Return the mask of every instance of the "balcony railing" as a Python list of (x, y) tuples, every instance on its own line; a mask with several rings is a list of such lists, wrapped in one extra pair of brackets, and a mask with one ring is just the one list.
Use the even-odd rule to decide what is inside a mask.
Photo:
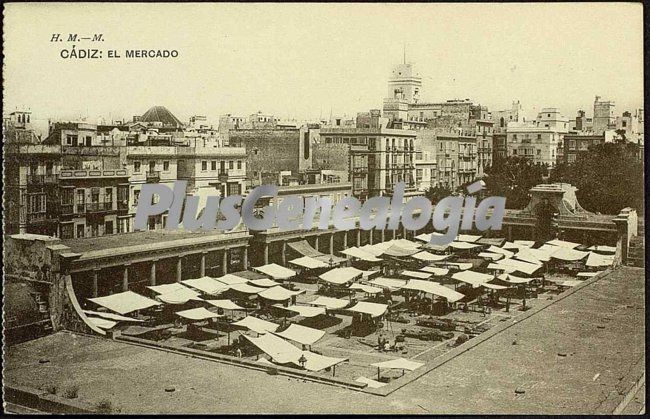
[(46, 174), (44, 175), (27, 175), (27, 184), (30, 185), (57, 184), (57, 175), (53, 174)]
[(154, 171), (150, 170), (146, 172), (146, 181), (149, 182), (159, 182), (160, 180), (160, 171)]
[(97, 212), (108, 211), (112, 210), (112, 202), (96, 202), (92, 203), (86, 203), (85, 206), (85, 212)]

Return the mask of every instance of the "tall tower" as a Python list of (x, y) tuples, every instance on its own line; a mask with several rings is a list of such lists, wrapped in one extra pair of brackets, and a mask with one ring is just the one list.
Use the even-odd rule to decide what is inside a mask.
[(605, 130), (613, 128), (615, 123), (614, 110), (615, 105), (613, 101), (603, 101), (600, 96), (596, 96), (594, 102), (593, 130), (597, 134), (602, 134)]
[(401, 100), (411, 104), (418, 103), (420, 93), (422, 85), (422, 80), (418, 73), (415, 72), (412, 64), (403, 63), (403, 64), (396, 65), (392, 71), (391, 76), (388, 82), (388, 93), (387, 98)]

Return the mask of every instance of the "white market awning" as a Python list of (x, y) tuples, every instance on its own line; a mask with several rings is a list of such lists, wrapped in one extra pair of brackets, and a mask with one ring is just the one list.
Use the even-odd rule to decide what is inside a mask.
[(342, 250), (341, 253), (367, 262), (381, 262), (383, 259), (378, 258), (372, 254), (365, 251), (356, 247), (352, 247), (347, 249)]
[(223, 317), (223, 316), (208, 310), (203, 307), (197, 308), (176, 312), (175, 314), (181, 317), (192, 320), (206, 320), (204, 319)]
[(119, 314), (126, 314), (135, 311), (140, 310), (159, 305), (162, 303), (140, 295), (131, 291), (126, 291), (124, 292), (102, 297), (90, 298), (87, 300), (106, 308)]
[(444, 266), (451, 267), (458, 270), (462, 270), (460, 271), (471, 269), (473, 266), (473, 264), (469, 262), (446, 262), (445, 261)]
[(88, 320), (95, 326), (102, 329), (107, 330), (113, 328), (117, 323), (116, 321), (110, 320), (104, 318), (96, 317), (88, 317)]
[(338, 309), (342, 309), (348, 305), (349, 301), (341, 299), (334, 298), (322, 296), (320, 296), (315, 300), (310, 302), (307, 304), (323, 306), (328, 309), (334, 310)]
[(565, 248), (570, 249), (574, 249), (580, 245), (579, 243), (575, 243), (556, 239), (548, 241), (547, 240), (546, 244)]
[(562, 282), (557, 285), (568, 287), (574, 287), (581, 284), (584, 281), (576, 280), (566, 280)]
[(389, 307), (385, 304), (372, 303), (363, 301), (357, 303), (353, 306), (347, 309), (354, 312), (364, 313), (370, 315), (373, 317), (377, 317), (381, 316), (385, 313), (388, 308)]
[(464, 271), (458, 272), (452, 275), (452, 279), (464, 282), (470, 284), (475, 288), (495, 278), (491, 275), (472, 271)]
[(248, 279), (240, 277), (236, 275), (231, 274), (227, 274), (225, 275), (214, 279), (217, 281), (222, 283), (227, 286), (239, 284), (244, 284), (248, 282)]
[(401, 289), (405, 285), (407, 281), (401, 279), (393, 278), (380, 277), (370, 281), (370, 284), (380, 287), (384, 288), (388, 288), (392, 290), (397, 290)]
[(560, 247), (558, 251), (554, 252), (551, 256), (553, 258), (564, 261), (579, 261), (583, 259), (588, 256), (591, 252), (585, 252), (579, 251), (566, 247)]
[(357, 290), (365, 292), (369, 294), (377, 294), (383, 291), (382, 290), (381, 288), (375, 287), (368, 285), (355, 283), (350, 286), (350, 289)]
[(165, 303), (170, 304), (184, 304), (190, 301), (190, 300), (201, 301), (201, 299), (198, 292), (186, 287), (180, 286), (184, 288), (177, 289), (177, 290), (161, 294), (159, 294), (156, 298)]
[(286, 310), (291, 311), (298, 314), (299, 316), (308, 318), (315, 317), (322, 314), (325, 314), (325, 308), (321, 307), (306, 306), (292, 305), (286, 307), (281, 304), (274, 304), (273, 307)]
[(143, 322), (144, 320), (137, 319), (106, 312), (100, 312), (89, 310), (83, 310), (86, 315), (96, 316), (116, 321), (139, 322)]
[(484, 252), (479, 252), (478, 257), (491, 260), (494, 261), (501, 259), (505, 257), (503, 254), (498, 253)]
[(257, 287), (250, 285), (246, 283), (242, 283), (240, 284), (235, 284), (230, 286), (229, 289), (232, 290), (245, 294), (261, 294), (262, 292), (267, 290), (267, 288)]
[(257, 287), (268, 288), (276, 286), (279, 286), (280, 284), (270, 279), (266, 278), (259, 278), (261, 279), (251, 280), (249, 284)]
[(474, 243), (480, 239), (481, 237), (482, 236), (478, 235), (459, 234), (457, 240), (457, 241), (461, 242)]
[(487, 252), (503, 254), (507, 259), (513, 256), (515, 252), (512, 252), (503, 248), (491, 245), (487, 250)]
[(435, 254), (425, 251), (421, 251), (421, 252), (414, 254), (412, 257), (416, 259), (428, 262), (442, 261), (447, 259), (451, 257), (451, 255), (445, 254), (446, 255), (441, 255)]
[(424, 365), (424, 363), (417, 362), (409, 360), (402, 358), (395, 359), (371, 364), (372, 366), (377, 367), (383, 369), (402, 369), (412, 371)]
[(210, 277), (205, 276), (200, 278), (186, 280), (182, 280), (181, 283), (187, 285), (200, 291), (207, 294), (214, 295), (221, 293), (225, 291), (230, 287)]
[(582, 278), (587, 278), (595, 276), (599, 274), (604, 271), (598, 271), (594, 272), (580, 272), (575, 276)]
[(432, 275), (431, 273), (421, 272), (417, 271), (405, 270), (400, 273), (400, 275), (410, 277), (422, 279), (427, 279), (431, 277)]
[(233, 325), (246, 328), (255, 332), (261, 334), (268, 332), (273, 332), (280, 328), (278, 324), (274, 323), (251, 316), (248, 316), (243, 319), (236, 322), (232, 323)]
[(413, 290), (420, 291), (427, 293), (433, 294), (437, 296), (442, 297), (446, 299), (450, 302), (455, 302), (463, 298), (464, 298), (464, 294), (458, 292), (435, 282), (412, 279), (402, 288)]
[(477, 244), (459, 241), (455, 241), (455, 242), (450, 243), (450, 247), (460, 250), (466, 250), (473, 249), (481, 247), (481, 245)]
[(213, 306), (227, 310), (245, 310), (245, 308), (241, 307), (232, 301), (228, 299), (224, 299), (220, 300), (207, 300), (205, 301)]
[(512, 268), (516, 271), (522, 272), (531, 275), (533, 274), (542, 267), (541, 265), (520, 261), (508, 258), (496, 261), (496, 265), (506, 266)]
[(362, 277), (363, 271), (360, 270), (353, 267), (344, 267), (342, 268), (335, 268), (320, 275), (319, 278), (327, 282), (338, 285), (342, 285)]
[(291, 324), (287, 329), (281, 332), (274, 333), (283, 338), (305, 345), (311, 345), (315, 343), (319, 340), (324, 336), (326, 332), (324, 330), (320, 330), (296, 324)]
[(431, 273), (435, 276), (444, 276), (448, 274), (449, 273), (449, 269), (436, 267), (434, 266), (428, 266), (420, 269), (421, 271)]
[(147, 286), (147, 288), (152, 290), (153, 291), (158, 294), (165, 294), (181, 290), (185, 290), (189, 289), (180, 283), (176, 282), (172, 283), (153, 286)]
[(300, 290), (296, 291), (291, 291), (281, 286), (276, 286), (262, 291), (257, 295), (264, 298), (275, 301), (284, 301), (288, 300), (297, 295), (304, 293), (305, 291)]
[(595, 245), (588, 248), (589, 250), (601, 253), (615, 253), (617, 248), (614, 246), (599, 245)]
[(529, 248), (531, 248), (535, 245), (535, 241), (523, 240), (514, 240), (514, 244)]
[(308, 256), (304, 256), (290, 261), (288, 262), (304, 268), (310, 269), (325, 268), (329, 266), (329, 265), (317, 259)]
[(265, 265), (261, 266), (252, 268), (274, 279), (288, 279), (296, 275), (296, 272), (290, 269), (281, 266), (274, 263)]
[(364, 377), (363, 376), (358, 378), (354, 381), (366, 384), (368, 388), (380, 388), (386, 385), (386, 383), (384, 383)]
[(430, 243), (431, 237), (442, 237), (445, 235), (441, 233), (433, 232), (435, 233), (424, 233), (417, 236), (415, 236), (415, 239), (426, 243)]
[(614, 261), (614, 254), (606, 255), (599, 254), (592, 251), (590, 252), (586, 262), (586, 266), (591, 267), (607, 267), (613, 265)]

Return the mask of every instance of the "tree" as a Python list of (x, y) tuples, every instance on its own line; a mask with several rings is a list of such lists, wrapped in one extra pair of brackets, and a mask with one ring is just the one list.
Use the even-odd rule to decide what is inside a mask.
[(433, 204), (437, 204), (441, 200), (446, 197), (452, 195), (453, 191), (449, 188), (445, 186), (434, 186), (436, 187), (431, 187), (425, 191), (425, 197), (429, 199)]
[(605, 143), (592, 146), (589, 150), (578, 155), (575, 163), (559, 165), (555, 168), (551, 176), (552, 181), (569, 183), (578, 188), (576, 195), (582, 206), (589, 211), (607, 214), (618, 214), (624, 207), (632, 207), (642, 214), (644, 210), (644, 197), (643, 162), (638, 159), (638, 145), (628, 142), (617, 142), (611, 143)]
[(547, 165), (532, 163), (530, 159), (517, 156), (510, 156), (508, 157), (495, 160), (491, 166), (486, 167), (484, 180), (486, 185), (487, 192), (493, 196), (502, 196), (506, 198), (506, 208), (513, 209), (522, 209), (529, 203), (530, 199), (529, 190), (533, 187), (543, 182), (543, 178), (547, 173)]

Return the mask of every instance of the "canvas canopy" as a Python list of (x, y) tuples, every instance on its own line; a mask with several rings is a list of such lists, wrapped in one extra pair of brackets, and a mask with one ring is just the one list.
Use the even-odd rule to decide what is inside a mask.
[(242, 307), (241, 307), (232, 301), (227, 299), (224, 299), (220, 300), (207, 300), (205, 301), (213, 306), (227, 310), (246, 310)]
[(407, 239), (402, 238), (400, 239), (395, 240), (395, 243), (400, 245), (400, 246), (413, 248), (414, 249), (419, 249), (421, 245), (421, 244), (412, 241)]
[(96, 317), (88, 317), (88, 320), (95, 326), (102, 329), (106, 330), (110, 329), (116, 325), (117, 323), (116, 321), (110, 320), (104, 318)]
[(299, 266), (310, 269), (325, 268), (329, 266), (329, 265), (317, 259), (308, 256), (304, 256), (299, 258), (291, 260), (290, 263)]
[(345, 267), (343, 268), (336, 268), (326, 272), (320, 275), (319, 278), (327, 282), (338, 285), (342, 285), (361, 277), (363, 275), (363, 271), (360, 270), (353, 267)]
[(516, 269), (513, 267), (494, 263), (490, 263), (487, 268), (489, 270), (493, 270), (502, 271), (507, 273), (514, 272)]
[(492, 260), (495, 261), (505, 257), (503, 256), (505, 255), (498, 253), (484, 252), (480, 252), (478, 255), (479, 257)]
[(401, 276), (406, 276), (415, 278), (426, 279), (430, 278), (432, 275), (431, 273), (421, 272), (415, 271), (405, 270), (401, 272)]
[(529, 248), (520, 250), (514, 257), (520, 260), (531, 263), (539, 264), (550, 261), (550, 255), (549, 251)]
[(412, 279), (404, 287), (405, 289), (409, 289), (423, 292), (433, 294), (446, 299), (450, 302), (455, 302), (463, 298), (464, 298), (464, 294), (460, 293), (449, 288), (434, 282)]
[(545, 242), (548, 244), (569, 249), (573, 249), (579, 246), (581, 244), (556, 239)]
[(422, 271), (426, 272), (431, 273), (436, 276), (443, 276), (448, 274), (449, 273), (449, 269), (444, 268), (440, 268), (432, 266), (428, 266), (420, 269)]
[(604, 255), (593, 252), (590, 252), (586, 262), (586, 266), (591, 267), (606, 267), (612, 265), (614, 261), (614, 254), (608, 255)]
[(528, 278), (520, 277), (509, 274), (507, 274), (506, 280), (511, 283), (516, 284), (521, 284), (530, 282), (536, 278)]
[(137, 319), (106, 312), (99, 312), (88, 310), (83, 310), (86, 315), (90, 315), (116, 321), (141, 322), (144, 320)]
[(207, 294), (214, 295), (221, 293), (227, 290), (228, 286), (223, 283), (216, 280), (210, 277), (205, 276), (200, 278), (194, 279), (184, 280), (180, 283), (187, 285), (200, 291)]
[(590, 247), (589, 246), (589, 250), (601, 253), (615, 253), (616, 251), (616, 247), (614, 246), (599, 245), (595, 245)]
[(152, 290), (153, 291), (158, 294), (165, 294), (181, 290), (185, 290), (189, 289), (180, 283), (176, 282), (172, 283), (153, 286), (147, 286), (147, 288)]
[(318, 341), (324, 336), (326, 332), (322, 330), (315, 329), (296, 324), (291, 324), (287, 329), (281, 332), (274, 333), (283, 338), (306, 345), (311, 345)]
[(570, 248), (564, 247), (560, 247), (560, 249), (552, 254), (551, 257), (559, 260), (566, 261), (578, 261), (583, 259), (589, 255), (589, 252), (583, 252), (575, 250)]
[(535, 245), (535, 241), (523, 240), (514, 240), (514, 244), (519, 245), (525, 247), (531, 248)]
[(405, 257), (410, 256), (419, 252), (418, 248), (408, 245), (403, 242), (396, 242), (385, 250), (383, 254), (386, 255), (396, 257)]
[(450, 244), (430, 244), (428, 243), (423, 246), (424, 249), (431, 250), (437, 252), (443, 252), (447, 250), (450, 246)]
[(223, 316), (208, 310), (203, 307), (198, 308), (190, 309), (177, 312), (175, 314), (181, 317), (192, 320), (203, 320), (211, 318), (217, 318)]
[(177, 289), (177, 290), (158, 295), (157, 298), (161, 301), (168, 304), (184, 304), (191, 300), (201, 301), (201, 298), (199, 298), (199, 293), (187, 287), (183, 287), (183, 289)]
[(428, 262), (441, 261), (448, 259), (452, 255), (441, 255), (433, 254), (429, 252), (425, 251), (422, 251), (411, 256), (413, 257), (413, 258), (424, 261)]
[(368, 314), (374, 317), (378, 317), (383, 315), (387, 311), (388, 306), (384, 304), (373, 303), (362, 301), (347, 309), (347, 310)]
[(432, 236), (435, 237), (441, 237), (445, 235), (435, 232), (433, 233), (424, 233), (414, 237), (416, 238), (414, 239), (419, 240), (429, 244), (430, 241)]
[(445, 262), (445, 266), (454, 268), (458, 270), (467, 270), (472, 268), (474, 264), (467, 262)]
[(577, 273), (577, 277), (587, 278), (595, 276), (602, 272), (603, 271), (599, 271), (595, 272), (581, 272)]
[(236, 322), (232, 323), (233, 325), (246, 328), (255, 332), (261, 334), (268, 332), (268, 331), (273, 332), (279, 328), (278, 324), (274, 323), (251, 316), (248, 316), (243, 319)]
[(290, 269), (281, 266), (274, 263), (269, 264), (253, 268), (258, 271), (275, 279), (288, 279), (296, 275), (296, 272)]
[(126, 291), (124, 292), (103, 297), (89, 298), (92, 302), (106, 308), (119, 314), (126, 314), (135, 311), (144, 309), (158, 305), (162, 304), (161, 303), (152, 299), (140, 295), (131, 291)]
[(464, 271), (458, 272), (452, 275), (452, 279), (464, 282), (470, 284), (475, 287), (477, 287), (493, 279), (492, 275), (485, 274), (468, 270), (469, 271)]
[(333, 366), (347, 360), (343, 358), (335, 358), (323, 356), (309, 351), (302, 351), (287, 341), (278, 336), (269, 333), (256, 338), (254, 338), (244, 335), (244, 337), (273, 359), (276, 363), (283, 364), (291, 363), (300, 367), (300, 358), (304, 357), (306, 361), (304, 365), (305, 369), (312, 371), (319, 371)]
[(338, 299), (329, 297), (319, 296), (316, 300), (309, 302), (309, 304), (323, 306), (327, 308), (332, 310), (345, 308), (349, 303), (347, 300)]
[(383, 288), (384, 287), (388, 288), (392, 290), (397, 290), (403, 287), (406, 283), (406, 281), (401, 279), (381, 277), (371, 280), (370, 283)]
[(269, 300), (278, 301), (285, 301), (295, 296), (305, 292), (303, 291), (291, 291), (281, 286), (274, 286), (276, 287), (269, 288), (259, 292), (259, 296)]
[(264, 291), (267, 290), (266, 288), (258, 287), (253, 286), (246, 283), (241, 283), (243, 284), (235, 284), (230, 286), (230, 290), (232, 290), (245, 294), (259, 294)]
[(497, 238), (481, 237), (480, 239), (476, 241), (477, 244), (488, 245), (493, 245), (499, 247), (500, 247), (506, 242), (505, 238)]
[(260, 278), (262, 279), (258, 279), (250, 281), (250, 284), (257, 287), (268, 288), (280, 285), (280, 284), (274, 281), (267, 278)]
[(508, 258), (496, 261), (497, 265), (507, 266), (512, 268), (516, 271), (522, 272), (530, 275), (534, 273), (542, 267), (541, 265), (520, 261)]
[(514, 252), (512, 252), (503, 248), (500, 248), (496, 246), (490, 246), (487, 250), (487, 252), (496, 253), (502, 254), (503, 255), (508, 258), (512, 257), (514, 254)]
[(506, 289), (509, 287), (507, 286), (495, 283), (490, 282), (486, 282), (479, 285), (481, 286), (490, 289), (499, 290)]
[(341, 253), (345, 254), (354, 258), (369, 262), (381, 262), (383, 259), (378, 258), (372, 254), (365, 251), (356, 247), (352, 247), (347, 249), (342, 250)]
[(409, 360), (402, 358), (395, 359), (371, 364), (373, 366), (383, 369), (402, 369), (412, 371), (424, 365), (424, 363), (417, 362)]
[(501, 247), (501, 248), (509, 250), (519, 250), (524, 249), (529, 247), (522, 244), (506, 241)]
[(359, 249), (376, 257), (377, 257), (383, 254), (385, 249), (376, 245), (371, 245), (367, 244), (359, 248)]
[(248, 282), (248, 279), (244, 278), (231, 274), (227, 274), (225, 275), (214, 279), (218, 280), (217, 281), (229, 286), (232, 285), (240, 284), (244, 284)]
[(280, 304), (275, 304), (274, 307), (294, 312), (303, 317), (309, 318), (318, 316), (325, 313), (325, 309), (321, 307), (304, 306), (292, 305), (286, 307)]
[(478, 241), (481, 237), (480, 235), (475, 235), (461, 234), (459, 235), (458, 236), (457, 241), (461, 242), (474, 243)]
[(482, 246), (478, 244), (477, 244), (459, 241), (455, 241), (455, 242), (450, 243), (450, 247), (451, 247), (455, 249), (462, 250), (474, 249), (480, 247)]
[(369, 294), (376, 294), (382, 292), (382, 288), (374, 287), (369, 285), (361, 284), (352, 284), (349, 289), (359, 290), (365, 292)]
[(311, 257), (313, 258), (321, 256), (324, 254), (314, 248), (305, 240), (300, 240), (298, 241), (286, 243), (289, 247), (301, 255)]
[(387, 384), (385, 383), (384, 383), (364, 377), (363, 376), (358, 378), (354, 381), (362, 383), (367, 384), (367, 387), (372, 388), (378, 388), (382, 387)]

